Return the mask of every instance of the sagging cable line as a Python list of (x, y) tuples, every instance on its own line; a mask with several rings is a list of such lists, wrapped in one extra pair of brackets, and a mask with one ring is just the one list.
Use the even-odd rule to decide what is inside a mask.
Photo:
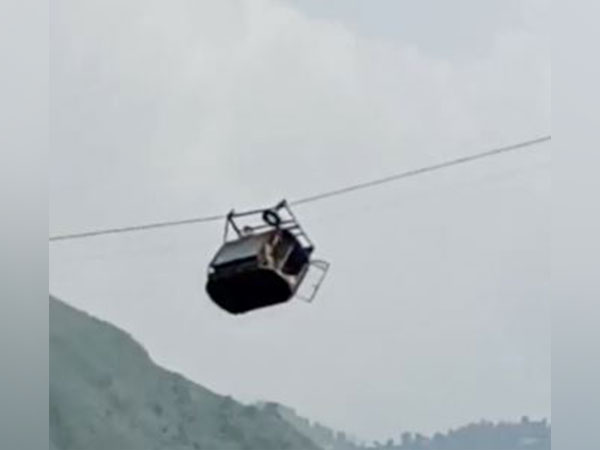
[(215, 216), (209, 216), (173, 221), (152, 223), (134, 226), (97, 230), (87, 232), (59, 235), (50, 237), (48, 241), (57, 241), (91, 237), (103, 235), (125, 233), (145, 230), (178, 226), (217, 221), (225, 219), (226, 215), (217, 215)]
[(491, 150), (481, 153), (450, 160), (433, 165), (407, 171), (382, 178), (346, 187), (307, 197), (290, 202), (291, 205), (299, 205), (353, 192), (353, 191), (365, 189), (392, 182), (402, 179), (412, 177), (426, 173), (439, 170), (457, 165), (466, 163), (492, 156), (517, 150), (545, 142), (551, 140), (551, 135), (538, 138)]
[[(337, 189), (290, 201), (289, 205), (301, 205), (314, 202), (333, 197), (342, 195), (411, 177), (471, 162), (493, 156), (515, 151), (540, 144), (551, 140), (551, 135), (545, 136), (490, 150), (483, 152), (449, 160), (439, 163), (403, 172), (382, 178)], [(58, 235), (49, 237), (50, 242), (93, 237), (104, 235), (125, 233), (162, 228), (212, 222), (225, 219), (226, 215), (221, 214), (180, 220), (151, 223), (133, 226), (95, 230), (86, 232)]]

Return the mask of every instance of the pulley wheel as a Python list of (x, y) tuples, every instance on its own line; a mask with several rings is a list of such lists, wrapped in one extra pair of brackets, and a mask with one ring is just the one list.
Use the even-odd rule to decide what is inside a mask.
[(265, 222), (270, 225), (274, 227), (279, 228), (279, 227), (281, 223), (281, 219), (280, 217), (275, 211), (271, 210), (266, 210), (265, 212), (264, 210), (262, 217)]

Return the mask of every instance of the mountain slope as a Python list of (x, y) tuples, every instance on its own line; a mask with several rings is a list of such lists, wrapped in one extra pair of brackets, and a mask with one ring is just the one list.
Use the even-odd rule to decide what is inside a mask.
[(220, 396), (154, 364), (144, 349), (125, 333), (107, 323), (101, 322), (50, 297), (50, 448), (54, 450), (150, 450), (154, 449), (187, 450), (319, 450), (315, 444), (276, 414), (251, 406), (244, 406), (227, 397)]
[(256, 405), (264, 411), (275, 412), (302, 434), (310, 438), (316, 445), (324, 450), (366, 450), (365, 444), (360, 444), (358, 439), (351, 436), (344, 432), (330, 428), (318, 422), (310, 420), (297, 414), (294, 409), (275, 402), (260, 402)]

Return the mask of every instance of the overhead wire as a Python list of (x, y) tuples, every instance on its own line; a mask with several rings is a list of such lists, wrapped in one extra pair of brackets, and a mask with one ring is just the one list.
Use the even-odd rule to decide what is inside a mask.
[(51, 236), (48, 241), (55, 241), (85, 238), (103, 235), (124, 233), (169, 227), (194, 224), (211, 222), (225, 219), (227, 215), (216, 215), (212, 216), (201, 217), (179, 220), (152, 223), (115, 228), (103, 229), (84, 232)]
[(344, 195), (355, 191), (369, 188), (407, 178), (470, 162), (492, 156), (517, 150), (545, 142), (551, 140), (550, 135), (502, 147), (476, 154), (474, 154), (415, 169), (410, 170), (374, 180), (353, 185), (322, 193), (292, 201), (290, 205), (299, 205), (313, 202), (336, 196)]
[[(551, 140), (551, 134), (541, 137), (497, 148), (482, 152), (448, 160), (438, 163), (402, 172), (374, 180), (351, 185), (290, 201), (289, 204), (293, 206), (311, 203), (329, 198), (348, 194), (360, 190), (366, 189), (431, 172), (440, 170), (490, 157), (531, 147)], [(126, 233), (154, 229), (219, 221), (226, 218), (226, 214), (190, 218), (188, 219), (158, 222), (114, 228), (101, 229), (84, 232), (57, 235), (48, 237), (50, 242), (93, 237), (104, 235)]]

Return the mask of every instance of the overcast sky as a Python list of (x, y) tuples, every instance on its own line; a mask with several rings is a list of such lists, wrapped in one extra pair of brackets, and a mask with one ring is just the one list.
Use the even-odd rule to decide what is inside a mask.
[[(177, 1), (140, 0), (57, 0), (52, 4), (51, 65), (51, 234), (223, 213), (231, 209), (269, 205), (284, 197), (292, 199), (550, 133), (550, 68), (546, 0), (448, 1), (269, 0)], [(211, 303), (204, 292), (205, 267), (220, 243), (222, 223), (208, 224), (52, 244), (50, 252), (50, 291), (67, 302), (122, 327), (143, 343), (157, 362), (223, 394), (247, 401), (270, 398), (296, 408), (300, 413), (365, 438), (398, 437), (403, 430), (431, 432), (482, 419), (511, 419), (550, 416), (550, 362), (549, 251), (550, 145), (537, 148), (298, 208), (297, 213), (317, 246), (318, 255), (332, 262), (332, 270), (315, 304), (297, 302), (239, 317), (228, 316)]]

